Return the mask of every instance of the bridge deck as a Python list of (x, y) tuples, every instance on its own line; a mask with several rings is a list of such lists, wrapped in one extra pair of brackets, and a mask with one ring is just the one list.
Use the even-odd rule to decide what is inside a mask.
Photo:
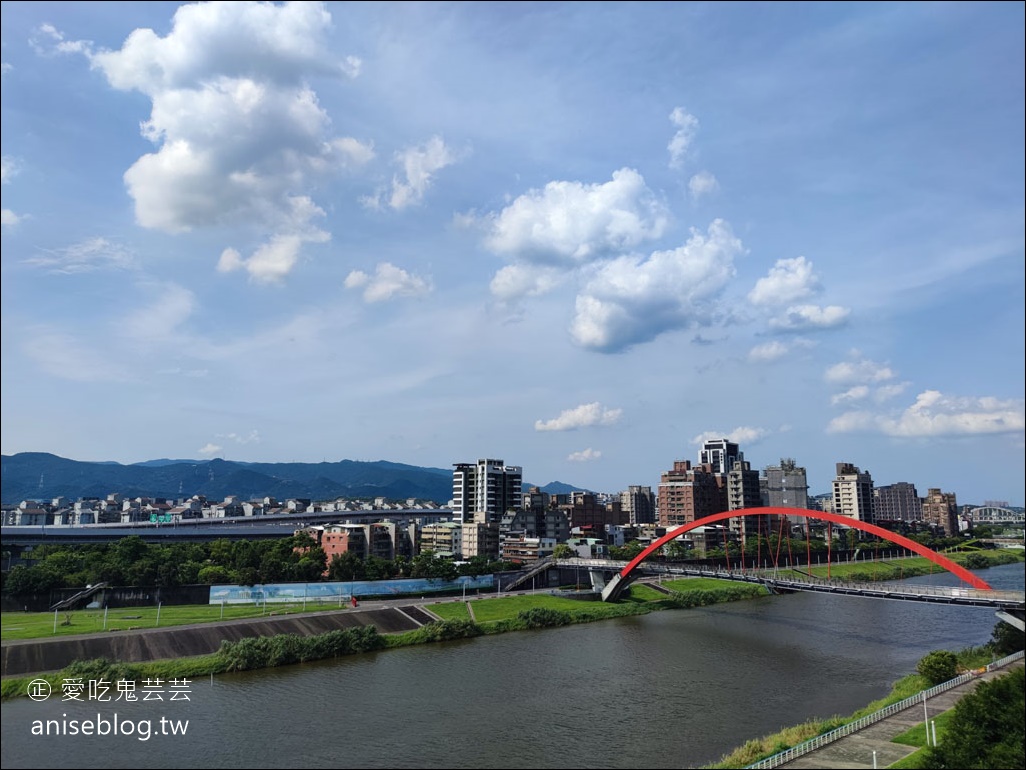
[[(651, 576), (682, 576), (705, 577), (766, 585), (769, 589), (808, 591), (886, 599), (1022, 610), (1026, 608), (1026, 592), (1016, 591), (982, 590), (974, 588), (902, 583), (892, 581), (860, 582), (829, 580), (810, 576), (804, 579), (776, 577), (773, 570), (728, 570), (647, 563), (636, 567), (635, 574)], [(607, 571), (619, 573), (628, 563), (620, 561), (574, 558), (561, 561), (561, 565)]]

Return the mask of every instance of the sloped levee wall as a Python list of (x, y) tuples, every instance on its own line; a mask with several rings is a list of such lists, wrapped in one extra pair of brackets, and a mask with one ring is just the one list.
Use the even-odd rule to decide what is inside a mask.
[(48, 640), (31, 640), (3, 643), (0, 673), (4, 676), (20, 676), (61, 669), (75, 661), (102, 658), (125, 662), (136, 662), (194, 656), (217, 652), (223, 640), (237, 641), (244, 638), (288, 634), (310, 636), (341, 629), (372, 625), (381, 633), (397, 633), (416, 629), (419, 625), (407, 614), (396, 608), (360, 611), (349, 610), (297, 617), (248, 619), (186, 627), (118, 632)]

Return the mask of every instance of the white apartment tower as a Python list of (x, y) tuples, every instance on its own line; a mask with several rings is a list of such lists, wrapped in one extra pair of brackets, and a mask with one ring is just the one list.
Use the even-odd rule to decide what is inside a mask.
[(709, 440), (704, 443), (701, 450), (699, 464), (703, 465), (707, 464), (712, 466), (712, 473), (726, 475), (732, 470), (735, 463), (743, 461), (744, 457), (736, 442), (732, 442), (725, 438)]
[(475, 513), (483, 513), (487, 522), (499, 522), (503, 514), (510, 509), (520, 509), (522, 505), (522, 467), (505, 465), (502, 459), (479, 459), (476, 464), (458, 463), (454, 465), (453, 478), (453, 497), (454, 521), (467, 524), (475, 522)]
[(834, 512), (870, 524), (875, 522), (873, 483), (870, 473), (861, 471), (858, 467), (850, 463), (836, 463), (836, 476), (832, 483)]

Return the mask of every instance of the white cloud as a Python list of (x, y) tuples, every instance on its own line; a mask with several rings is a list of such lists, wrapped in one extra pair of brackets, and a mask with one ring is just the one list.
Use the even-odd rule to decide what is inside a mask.
[(363, 199), (364, 204), (372, 208), (379, 208), (387, 197), (387, 205), (397, 211), (421, 202), (436, 172), (455, 162), (456, 157), (440, 137), (436, 136), (423, 145), (406, 149), (396, 154), (396, 162), (403, 167), (403, 179), (396, 175), (393, 179), (390, 193), (383, 192)]
[(76, 274), (105, 269), (132, 269), (135, 265), (135, 258), (131, 251), (124, 246), (110, 241), (102, 237), (95, 237), (61, 249), (44, 250), (44, 255), (25, 259), (25, 264), (45, 269), (52, 273), (65, 274)]
[(707, 305), (726, 285), (735, 274), (733, 258), (742, 252), (742, 244), (733, 234), (725, 221), (718, 219), (711, 223), (705, 235), (693, 228), (688, 242), (675, 250), (654, 252), (648, 259), (621, 257), (599, 267), (576, 300), (576, 312), (571, 327), (571, 336), (576, 345), (603, 352), (617, 352), (635, 344), (651, 340), (662, 333), (702, 322), (710, 311)]
[(198, 454), (209, 457), (223, 452), (223, 447), (209, 442), (205, 445), (197, 450)]
[(542, 190), (532, 190), (516, 199), (499, 213), (490, 218), (486, 246), (495, 253), (513, 256), (516, 260), (572, 266), (620, 254), (646, 240), (661, 236), (667, 225), (669, 215), (665, 206), (646, 185), (642, 176), (634, 169), (624, 168), (613, 173), (611, 181), (600, 184), (560, 181), (549, 182)]
[(878, 387), (873, 394), (874, 401), (881, 402), (886, 401), (899, 395), (907, 389), (910, 383), (906, 382), (900, 383), (892, 383)]
[(992, 397), (962, 397), (946, 396), (936, 390), (927, 390), (919, 394), (914, 403), (896, 415), (874, 413), (867, 411), (848, 412), (832, 420), (826, 429), (829, 433), (874, 432), (890, 436), (907, 438), (1014, 433), (1022, 433), (1026, 427), (1026, 414), (1023, 400), (1003, 400)]
[(13, 178), (20, 171), (20, 164), (12, 156), (3, 156), (0, 160), (0, 184), (9, 184)]
[(571, 453), (567, 458), (568, 461), (575, 462), (585, 462), (601, 458), (603, 452), (589, 448), (579, 451)]
[(855, 401), (860, 401), (866, 399), (870, 393), (870, 388), (865, 385), (856, 385), (844, 392), (831, 397), (831, 404), (836, 405), (848, 403)]
[(699, 445), (703, 445), (706, 441), (722, 439), (724, 438), (731, 442), (742, 444), (750, 444), (757, 443), (762, 439), (769, 435), (770, 431), (766, 429), (747, 426), (740, 426), (728, 433), (713, 431), (706, 431), (694, 437), (691, 441), (692, 444)]
[(819, 290), (819, 279), (813, 272), (813, 264), (802, 256), (792, 259), (779, 259), (766, 277), (759, 279), (748, 296), (749, 301), (756, 305), (783, 305), (809, 296)]
[(373, 153), (368, 144), (330, 135), (331, 121), (305, 80), (310, 76), (353, 76), (359, 69), (358, 59), (338, 59), (324, 43), (332, 19), (321, 3), (238, 3), (189, 3), (177, 9), (171, 32), (164, 38), (149, 29), (133, 30), (119, 51), (96, 51), (87, 43), (67, 43), (55, 29), (46, 30), (62, 50), (83, 52), (115, 89), (139, 91), (151, 99), (151, 115), (142, 125), (142, 134), (158, 146), (155, 152), (140, 157), (123, 176), (135, 204), (136, 218), (141, 226), (175, 233), (213, 225), (244, 225), (263, 233), (268, 241), (244, 266), (258, 280), (280, 280), (296, 264), (300, 244), (328, 237), (311, 229), (310, 218), (323, 214), (304, 193), (316, 180), (365, 162)]
[(755, 362), (767, 362), (779, 359), (786, 355), (790, 350), (789, 346), (779, 341), (772, 341), (755, 346), (750, 349), (748, 356), (749, 360)]
[(363, 297), (365, 302), (372, 303), (387, 300), (397, 296), (419, 296), (431, 292), (431, 285), (427, 280), (411, 274), (390, 263), (386, 262), (378, 264), (373, 277), (361, 271), (351, 271), (345, 280), (345, 287), (350, 289), (363, 288)]
[(538, 420), (535, 424), (535, 431), (560, 431), (571, 430), (599, 425), (610, 425), (616, 423), (622, 415), (622, 409), (605, 409), (600, 402), (593, 402), (562, 411), (559, 416), (547, 421)]
[[(260, 443), (260, 437), (258, 431), (253, 428), (248, 435), (241, 435), (233, 432), (226, 434), (217, 434), (215, 437), (219, 439), (224, 439), (232, 441), (238, 444)], [(221, 447), (216, 447), (216, 451), (221, 451)]]
[(720, 189), (718, 181), (714, 175), (707, 171), (701, 171), (690, 178), (688, 186), (692, 198), (697, 199), (701, 197), (715, 192)]
[(838, 327), (846, 323), (850, 314), (850, 309), (837, 306), (822, 307), (813, 305), (790, 306), (782, 316), (770, 320), (770, 327), (778, 331), (803, 331)]
[(495, 275), (490, 283), (490, 292), (501, 301), (511, 301), (528, 296), (537, 296), (550, 292), (566, 280), (566, 273), (561, 269), (543, 265), (523, 264), (513, 264), (501, 268)]
[(677, 129), (667, 147), (670, 154), (670, 160), (669, 164), (671, 168), (679, 168), (683, 163), (692, 142), (698, 130), (699, 120), (681, 107), (675, 107), (669, 117), (671, 122)]
[(831, 365), (825, 374), (826, 381), (837, 384), (860, 383), (878, 383), (893, 379), (895, 374), (888, 366), (876, 363), (868, 359), (860, 358), (858, 351), (852, 351), (852, 357), (857, 359)]
[(7, 228), (8, 227), (14, 227), (20, 222), (22, 218), (10, 209), (2, 209), (0, 212), (0, 226)]
[(306, 242), (324, 242), (330, 237), (326, 232), (318, 230), (311, 230), (302, 234), (278, 234), (257, 248), (249, 258), (243, 258), (235, 248), (226, 248), (220, 256), (217, 266), (219, 272), (228, 273), (238, 270), (245, 270), (253, 280), (262, 283), (279, 283), (289, 274), (301, 256), (302, 245)]

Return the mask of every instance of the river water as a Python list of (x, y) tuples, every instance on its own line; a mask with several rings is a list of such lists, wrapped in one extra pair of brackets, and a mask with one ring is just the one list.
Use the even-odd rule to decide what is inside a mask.
[[(564, 627), (398, 649), (341, 659), (192, 681), (174, 702), (165, 683), (162, 701), (64, 703), (59, 692), (39, 703), (23, 697), (2, 705), (2, 767), (246, 768), (251, 767), (436, 768), (680, 768), (707, 765), (748, 740), (812, 718), (848, 714), (887, 694), (895, 680), (911, 672), (922, 655), (934, 649), (957, 649), (987, 642), (997, 621), (992, 610), (804, 593)], [(979, 572), (995, 588), (1024, 590), (1023, 563)], [(70, 735), (72, 720), (107, 725), (107, 735)], [(160, 735), (161, 720), (189, 720), (186, 735)], [(959, 583), (947, 573), (904, 582)], [(50, 735), (33, 735), (48, 721)]]

